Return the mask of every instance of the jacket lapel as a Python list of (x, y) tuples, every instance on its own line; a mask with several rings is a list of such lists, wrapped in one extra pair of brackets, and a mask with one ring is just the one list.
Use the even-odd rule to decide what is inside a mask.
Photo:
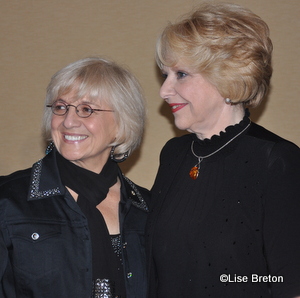
[(122, 181), (122, 185), (124, 185), (126, 193), (126, 199), (130, 201), (131, 201), (132, 205), (146, 212), (150, 211), (146, 202), (141, 193), (135, 184), (120, 171), (119, 173), (119, 177), (121, 177)]
[(31, 175), (31, 179), (28, 196), (28, 201), (46, 198), (57, 195), (62, 195), (65, 193), (65, 189), (61, 182), (57, 166), (56, 165), (55, 155), (53, 151), (47, 155), (42, 159), (37, 162), (33, 165)]

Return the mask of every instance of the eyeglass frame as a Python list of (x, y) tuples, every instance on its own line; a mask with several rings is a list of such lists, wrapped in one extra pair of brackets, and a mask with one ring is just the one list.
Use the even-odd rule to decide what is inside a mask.
[[(46, 107), (50, 107), (53, 114), (59, 116), (63, 116), (67, 114), (70, 106), (74, 107), (77, 115), (81, 118), (87, 118), (91, 116), (95, 111), (101, 111), (114, 112), (114, 110), (99, 109), (95, 109), (90, 106), (90, 105), (84, 103), (76, 106), (71, 104), (67, 104), (64, 102), (59, 100), (57, 100), (52, 103), (53, 104), (47, 104)], [(54, 111), (55, 104), (59, 102), (62, 102), (60, 103), (66, 107), (66, 108), (65, 112), (62, 114), (56, 114)], [(88, 107), (91, 112), (90, 113), (88, 116), (81, 116), (77, 113), (79, 112), (78, 107), (82, 105)]]

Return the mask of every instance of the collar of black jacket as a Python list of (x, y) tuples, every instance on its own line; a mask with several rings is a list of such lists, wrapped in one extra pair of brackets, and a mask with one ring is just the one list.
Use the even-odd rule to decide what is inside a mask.
[[(35, 163), (32, 168), (31, 175), (31, 179), (28, 196), (28, 201), (42, 199), (51, 197), (64, 195), (66, 192), (66, 188), (62, 183), (60, 178), (59, 171), (57, 166), (55, 150), (53, 150), (42, 159)], [(141, 193), (136, 185), (122, 173), (119, 168), (119, 177), (121, 181), (122, 186), (125, 191), (125, 198), (131, 202), (134, 206), (144, 211), (148, 212), (148, 207)]]

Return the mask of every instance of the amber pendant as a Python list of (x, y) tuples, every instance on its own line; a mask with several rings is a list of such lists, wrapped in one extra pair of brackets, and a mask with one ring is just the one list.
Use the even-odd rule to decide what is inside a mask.
[(198, 166), (193, 166), (195, 167), (192, 167), (189, 173), (189, 176), (194, 180), (196, 180), (199, 174), (199, 170)]

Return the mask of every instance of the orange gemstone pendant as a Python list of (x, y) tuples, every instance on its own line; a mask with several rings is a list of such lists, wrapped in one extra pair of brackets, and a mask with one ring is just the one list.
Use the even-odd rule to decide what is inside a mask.
[(189, 176), (194, 180), (196, 180), (199, 174), (199, 168), (197, 166), (193, 166), (195, 167), (192, 167), (189, 173)]

